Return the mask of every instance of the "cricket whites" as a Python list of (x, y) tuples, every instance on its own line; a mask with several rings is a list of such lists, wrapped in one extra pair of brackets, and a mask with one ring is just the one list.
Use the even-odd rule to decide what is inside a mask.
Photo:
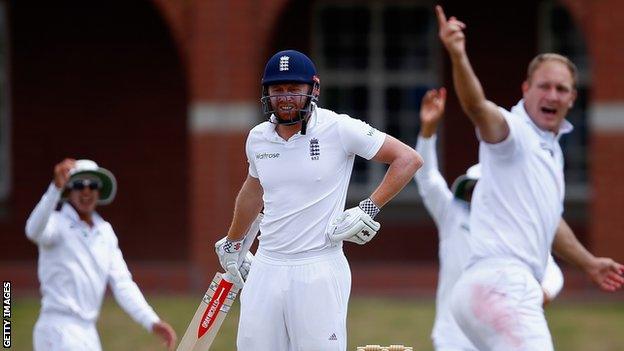
[[(209, 286), (184, 335), (176, 351), (205, 351), (209, 349), (216, 336), (240, 289), (231, 282), (227, 273), (224, 274), (217, 272)], [(246, 234), (239, 260), (239, 266), (247, 252), (255, 240), (263, 214), (260, 214), (251, 225)]]

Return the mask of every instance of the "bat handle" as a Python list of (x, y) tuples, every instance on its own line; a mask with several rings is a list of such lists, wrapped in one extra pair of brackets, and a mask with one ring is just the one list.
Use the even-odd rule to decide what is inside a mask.
[(264, 214), (260, 213), (252, 223), (246, 233), (243, 243), (240, 255), (239, 254), (238, 262), (239, 268), (242, 263), (247, 253), (250, 249), (254, 242), (259, 230), (260, 222), (262, 221)]
[[(245, 258), (247, 253), (253, 244), (258, 233), (259, 229), (260, 222), (262, 221), (264, 214), (260, 213), (257, 217), (252, 223), (246, 233), (238, 260), (238, 266), (241, 266)], [(234, 280), (232, 276), (227, 271), (222, 277), (229, 282), (233, 282)]]

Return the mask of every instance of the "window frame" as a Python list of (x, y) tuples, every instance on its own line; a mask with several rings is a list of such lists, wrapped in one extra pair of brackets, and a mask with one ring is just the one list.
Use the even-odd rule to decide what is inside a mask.
[[(437, 29), (433, 10), (434, 1), (427, 1), (418, 2), (398, 1), (389, 3), (379, 0), (334, 3), (330, 1), (321, 0), (314, 3), (313, 16), (312, 56), (321, 75), (321, 91), (324, 87), (339, 88), (352, 88), (364, 86), (368, 89), (368, 105), (366, 121), (374, 127), (382, 131), (386, 130), (387, 124), (390, 120), (386, 108), (385, 96), (387, 88), (397, 88), (401, 89), (410, 88), (440, 86), (442, 78), (442, 54), (441, 45), (437, 39)], [(323, 54), (324, 41), (323, 29), (320, 24), (322, 12), (328, 8), (354, 8), (356, 7), (367, 7), (370, 12), (370, 31), (368, 37), (368, 67), (361, 69), (348, 70), (341, 68), (329, 68)], [(416, 70), (412, 68), (398, 69), (390, 69), (385, 67), (384, 60), (384, 23), (383, 12), (386, 7), (422, 8), (427, 10), (431, 15), (428, 42), (430, 55), (426, 58), (428, 62), (428, 68), (423, 70)], [(358, 201), (370, 195), (382, 180), (386, 172), (387, 165), (376, 162), (369, 162), (367, 168), (367, 182), (351, 181), (347, 198), (348, 201)], [(414, 181), (410, 181), (402, 191), (392, 201), (412, 203), (421, 201)], [(414, 117), (419, 125), (419, 110), (414, 110)], [(414, 130), (414, 141), (418, 135), (418, 130)], [(364, 119), (363, 116), (350, 116), (359, 119)], [(342, 114), (346, 111), (336, 111)]]

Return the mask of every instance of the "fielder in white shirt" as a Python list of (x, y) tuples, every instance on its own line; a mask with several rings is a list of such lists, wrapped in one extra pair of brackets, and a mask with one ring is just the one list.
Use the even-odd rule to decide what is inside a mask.
[[(473, 351), (477, 350), (457, 325), (450, 311), (450, 298), (452, 289), (470, 258), (469, 242), (471, 238), (469, 227), (470, 205), (473, 190), (480, 177), (480, 165), (471, 166), (466, 173), (455, 180), (450, 190), (439, 170), (436, 149), (436, 132), (443, 115), (446, 98), (446, 88), (429, 90), (422, 99), (420, 111), (421, 131), (417, 142), (416, 151), (423, 157), (424, 165), (417, 172), (415, 178), (423, 202), (438, 228), (439, 244), (439, 272), (436, 302), (436, 316), (431, 337), (436, 351)], [(553, 300), (563, 288), (563, 274), (550, 254), (549, 259), (541, 285), (543, 290), (545, 303)]]
[(436, 6), (439, 36), (448, 52), (452, 63), (455, 89), (464, 110), (478, 130), (480, 140), (479, 159), (483, 174), (474, 191), (470, 222), (472, 255), (469, 265), (453, 289), (451, 300), (452, 313), (463, 332), (479, 350), (554, 350), (542, 307), (543, 296), (538, 282), (542, 279), (550, 250), (562, 258), (584, 270), (605, 291), (616, 291), (624, 282), (624, 266), (608, 258), (596, 258), (581, 245), (562, 217), (565, 185), (563, 170), (563, 155), (558, 141), (561, 135), (570, 131), (572, 127), (564, 118), (574, 102), (576, 95), (576, 68), (570, 60), (558, 54), (540, 54), (529, 64), (526, 81), (522, 85), (523, 98), (510, 112), (485, 99), (481, 85), (471, 67), (465, 49), (464, 23), (453, 17), (447, 20), (441, 6)]
[[(242, 236), (264, 206), (264, 216), (260, 228), (259, 246), (242, 293), (237, 345), (239, 351), (307, 350), (343, 351), (347, 348), (346, 320), (351, 281), (349, 266), (342, 250), (342, 240), (364, 244), (373, 238), (381, 226), (373, 219), (380, 209), (408, 183), (423, 162), (418, 154), (410, 147), (359, 120), (318, 107), (315, 103), (320, 93), (320, 84), (313, 62), (302, 53), (291, 50), (276, 53), (267, 63), (262, 80), (264, 114), (269, 120), (251, 129), (246, 144), (249, 173), (236, 199), (233, 219), (225, 241), (218, 241), (217, 252), (222, 266), (242, 283), (242, 278), (237, 268)], [(388, 171), (376, 190), (356, 207), (344, 211), (348, 185), (356, 155), (388, 164)]]
[[(133, 280), (118, 246), (117, 238), (111, 225), (95, 212), (96, 206), (109, 204), (114, 198), (116, 191), (116, 182), (113, 174), (90, 160), (66, 159), (54, 167), (54, 180), (27, 220), (26, 227), (26, 236), (39, 247), (38, 274), (42, 298), (40, 315), (34, 327), (33, 338), (34, 349), (38, 351), (83, 351), (102, 350), (96, 327), (96, 323), (107, 285), (109, 285), (118, 303), (136, 322), (163, 339), (169, 350), (173, 350), (177, 336), (169, 324), (159, 318), (148, 304)], [(59, 211), (55, 210), (60, 201), (65, 201)]]

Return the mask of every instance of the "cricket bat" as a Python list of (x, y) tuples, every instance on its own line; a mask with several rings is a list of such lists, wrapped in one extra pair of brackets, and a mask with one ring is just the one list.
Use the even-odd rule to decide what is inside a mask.
[[(232, 283), (228, 273), (223, 273), (217, 272), (215, 275), (199, 305), (180, 343), (177, 348), (177, 351), (206, 351), (210, 348), (240, 289)], [(251, 225), (246, 234), (239, 260), (239, 266), (258, 234), (259, 226), (263, 215), (261, 212)]]

